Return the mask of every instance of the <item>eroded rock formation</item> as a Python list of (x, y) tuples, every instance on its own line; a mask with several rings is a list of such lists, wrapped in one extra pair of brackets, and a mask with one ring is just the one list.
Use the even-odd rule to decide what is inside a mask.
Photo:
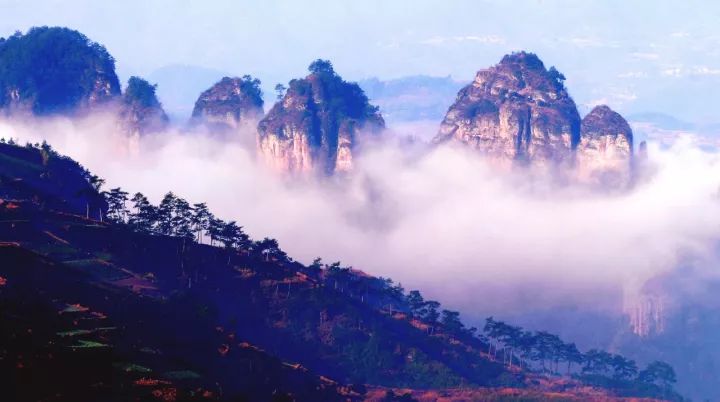
[(504, 56), (499, 64), (478, 72), (474, 81), (459, 92), (456, 101), (449, 109), (434, 140), (435, 144), (451, 142), (463, 144), (477, 150), (494, 164), (509, 167), (523, 166), (531, 168), (533, 172), (555, 172), (562, 177), (588, 184), (616, 188), (628, 186), (633, 178), (633, 133), (624, 118), (606, 106), (597, 106), (581, 121), (575, 104), (564, 85), (565, 77), (553, 67), (547, 69), (539, 58), (532, 53), (520, 52)]
[(574, 149), (580, 141), (580, 118), (574, 102), (563, 85), (564, 77), (552, 67), (548, 70), (537, 56), (531, 53), (521, 52), (505, 56), (498, 65), (479, 71), (473, 82), (460, 91), (455, 102), (449, 109), (434, 142), (438, 143), (453, 141), (466, 144), (502, 165), (511, 165), (515, 164), (549, 166), (560, 164), (567, 165), (571, 163)]
[(581, 126), (581, 140), (576, 151), (576, 170), (581, 181), (600, 184), (612, 187), (620, 187), (627, 186), (632, 178), (633, 138), (632, 130), (626, 120), (619, 114), (613, 111), (608, 106), (602, 105), (594, 108), (588, 115), (583, 118)]
[(328, 174), (352, 170), (353, 158), (362, 135), (377, 133), (384, 128), (384, 121), (377, 108), (369, 104), (368, 99), (357, 84), (347, 82), (335, 73), (329, 61), (317, 60), (310, 65), (310, 75), (303, 79), (292, 80), (285, 95), (268, 113), (258, 126), (258, 146), (261, 157), (276, 170), (288, 173), (307, 173), (314, 172)]
[(263, 117), (263, 104), (262, 93), (259, 87), (260, 81), (249, 76), (238, 78), (225, 77), (200, 95), (194, 106), (192, 117), (192, 124), (205, 124), (217, 128), (236, 128), (245, 122), (255, 122)]
[(128, 82), (128, 85), (122, 97), (119, 115), (121, 127), (126, 132), (132, 135), (141, 135), (153, 132), (161, 131), (167, 127), (169, 119), (156, 96), (156, 86), (149, 83), (143, 79), (138, 77), (131, 77)]

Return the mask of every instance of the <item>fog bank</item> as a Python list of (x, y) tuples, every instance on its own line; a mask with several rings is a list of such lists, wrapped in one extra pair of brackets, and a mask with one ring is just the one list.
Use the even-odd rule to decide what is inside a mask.
[(224, 220), (237, 220), (253, 238), (275, 237), (292, 258), (307, 262), (320, 255), (327, 262), (338, 260), (374, 275), (387, 276), (463, 311), (519, 311), (541, 302), (550, 305), (583, 305), (614, 310), (634, 301), (646, 280), (674, 269), (682, 262), (692, 261), (704, 275), (714, 276), (715, 247), (720, 229), (720, 157), (695, 145), (691, 137), (675, 141), (670, 147), (648, 146), (653, 174), (631, 191), (620, 194), (599, 194), (573, 187), (554, 188), (538, 180), (498, 171), (469, 151), (447, 147), (428, 150), (398, 140), (367, 147), (358, 159), (354, 173), (345, 177), (289, 180), (271, 173), (256, 161), (253, 130), (245, 129), (226, 137), (174, 130), (134, 139), (122, 135), (108, 116), (96, 116), (75, 120), (61, 118), (29, 122), (0, 121), (0, 137), (35, 142), (46, 140), (59, 152), (70, 156), (107, 181), (106, 189), (119, 186), (130, 193), (142, 192), (156, 204), (170, 190), (192, 202), (207, 202), (213, 212)]

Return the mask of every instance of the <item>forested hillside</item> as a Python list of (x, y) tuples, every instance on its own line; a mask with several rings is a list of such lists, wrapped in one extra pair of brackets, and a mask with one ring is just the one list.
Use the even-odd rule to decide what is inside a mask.
[(238, 400), (411, 400), (433, 392), (482, 396), (488, 400), (607, 400), (627, 396), (681, 400), (672, 390), (674, 370), (660, 361), (641, 369), (631, 360), (599, 350), (583, 351), (549, 332), (532, 332), (489, 317), (483, 329), (465, 327), (458, 312), (443, 309), (439, 302), (425, 299), (419, 290), (408, 291), (390, 279), (374, 277), (339, 262), (325, 263), (319, 258), (309, 265), (292, 260), (274, 239), (252, 240), (237, 222), (220, 220), (202, 203), (192, 203), (170, 192), (155, 206), (142, 194), (131, 195), (118, 187), (102, 192), (102, 180), (45, 145), (1, 144), (0, 149), (0, 305), (3, 313), (1, 359), (2, 377), (11, 379), (21, 400), (95, 400), (111, 394), (119, 400), (184, 400), (207, 399)]

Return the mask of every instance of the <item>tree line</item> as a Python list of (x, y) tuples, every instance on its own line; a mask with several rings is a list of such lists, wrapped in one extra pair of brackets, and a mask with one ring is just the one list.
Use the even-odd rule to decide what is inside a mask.
[[(107, 202), (108, 206), (106, 217), (110, 222), (126, 225), (134, 231), (146, 234), (171, 236), (193, 241), (201, 244), (207, 242), (212, 246), (221, 246), (227, 249), (250, 253), (257, 253), (267, 261), (271, 258), (280, 259), (287, 259), (287, 255), (280, 249), (277, 240), (269, 238), (254, 242), (235, 221), (223, 221), (211, 213), (206, 203), (199, 203), (191, 204), (183, 198), (169, 192), (164, 196), (158, 205), (153, 205), (146, 196), (139, 192), (130, 197), (129, 193), (118, 187), (102, 192)], [(99, 188), (97, 184), (102, 185), (103, 181), (93, 176), (93, 184)]]
[(410, 313), (430, 325), (429, 331), (431, 335), (437, 328), (442, 328), (445, 332), (458, 337), (468, 337), (477, 339), (487, 346), (486, 353), (488, 358), (498, 361), (510, 368), (516, 367), (522, 369), (557, 375), (574, 375), (587, 378), (601, 377), (617, 382), (633, 382), (657, 386), (670, 391), (676, 380), (676, 375), (671, 365), (657, 360), (647, 365), (643, 370), (639, 370), (636, 362), (621, 355), (595, 349), (582, 353), (574, 343), (565, 342), (557, 335), (544, 331), (531, 331), (488, 317), (481, 333), (474, 327), (466, 328), (460, 318), (459, 312), (439, 308), (441, 303), (433, 300), (425, 300), (418, 290), (412, 290), (405, 297)]
[[(573, 375), (588, 380), (604, 378), (610, 381), (639, 383), (655, 386), (670, 391), (676, 380), (674, 369), (666, 363), (655, 360), (640, 371), (636, 362), (621, 355), (595, 349), (582, 353), (574, 343), (565, 342), (557, 335), (544, 331), (531, 331), (488, 317), (482, 330), (464, 325), (459, 312), (442, 308), (438, 301), (425, 299), (418, 290), (405, 291), (401, 284), (396, 284), (389, 278), (360, 276), (354, 273), (351, 267), (343, 267), (340, 262), (325, 264), (318, 257), (306, 269), (322, 277), (324, 286), (367, 303), (371, 295), (375, 297), (374, 304), (391, 312), (404, 313), (425, 323), (431, 336), (439, 331), (463, 339), (478, 341), (486, 347), (484, 352), (489, 359), (497, 361), (508, 367), (555, 375)], [(146, 196), (138, 192), (131, 197), (119, 187), (102, 192), (108, 204), (106, 219), (114, 223), (126, 225), (136, 232), (177, 237), (196, 242), (252, 254), (267, 261), (271, 258), (291, 261), (275, 239), (267, 238), (254, 242), (235, 221), (223, 221), (210, 212), (206, 203), (191, 203), (169, 191), (156, 206), (150, 203)], [(91, 183), (97, 190), (105, 182), (95, 176), (88, 176)]]

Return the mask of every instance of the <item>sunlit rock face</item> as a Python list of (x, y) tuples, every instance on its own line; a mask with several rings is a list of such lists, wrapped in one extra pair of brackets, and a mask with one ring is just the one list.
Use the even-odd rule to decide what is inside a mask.
[(363, 135), (377, 135), (384, 127), (384, 121), (377, 108), (369, 104), (368, 99), (357, 84), (346, 82), (333, 71), (331, 63), (319, 60), (311, 64), (310, 69), (311, 74), (305, 78), (291, 81), (286, 94), (268, 113), (258, 126), (258, 145), (260, 156), (275, 170), (285, 173), (310, 173), (331, 174), (350, 171), (353, 167), (353, 160)]
[(234, 78), (226, 77), (201, 94), (196, 102), (193, 110), (191, 124), (204, 124), (220, 128), (236, 128), (244, 123), (256, 122), (264, 116), (262, 93), (259, 87), (260, 81), (247, 76), (241, 78)]
[(583, 182), (602, 185), (613, 188), (620, 188), (628, 186), (631, 182), (632, 176), (633, 138), (632, 130), (626, 120), (619, 114), (613, 111), (608, 107), (604, 105), (595, 107), (581, 122), (581, 139), (576, 151), (576, 170), (579, 179)]
[(531, 53), (519, 52), (504, 57), (499, 64), (478, 72), (474, 81), (459, 92), (456, 101), (449, 109), (434, 140), (435, 143), (454, 142), (461, 143), (477, 150), (498, 164), (510, 166), (519, 164), (539, 167), (568, 166), (572, 164), (574, 150), (580, 141), (580, 118), (575, 104), (563, 84), (565, 77), (552, 67), (548, 70), (537, 56)]

